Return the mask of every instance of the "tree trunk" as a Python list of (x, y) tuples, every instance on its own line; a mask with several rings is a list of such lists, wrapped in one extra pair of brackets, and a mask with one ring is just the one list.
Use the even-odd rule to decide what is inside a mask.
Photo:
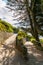
[(37, 28), (37, 24), (36, 21), (37, 23), (36, 18), (36, 13), (35, 15), (36, 11), (36, 0), (34, 1), (34, 5), (32, 13), (32, 16), (33, 20), (32, 18), (34, 25), (34, 38), (35, 36), (37, 43), (38, 41), (37, 45), (40, 46), (41, 46), (38, 34)]
[(28, 0), (25, 0), (26, 7), (28, 14), (31, 26), (32, 32), (33, 37), (34, 36), (38, 43), (37, 44), (38, 46), (42, 46), (41, 45), (39, 42), (39, 40), (37, 28), (36, 19), (34, 7), (32, 11), (30, 7), (29, 9), (28, 2)]
[(35, 38), (37, 42), (37, 45), (40, 46), (41, 46), (40, 41), (38, 35), (37, 27), (36, 20), (34, 13), (32, 15), (32, 21), (34, 25), (34, 33), (33, 33)]
[(26, 7), (27, 13), (28, 16), (30, 21), (31, 31), (31, 32), (34, 37), (34, 33), (33, 35), (34, 31), (33, 25), (30, 13), (30, 10), (28, 8), (28, 0), (25, 0)]

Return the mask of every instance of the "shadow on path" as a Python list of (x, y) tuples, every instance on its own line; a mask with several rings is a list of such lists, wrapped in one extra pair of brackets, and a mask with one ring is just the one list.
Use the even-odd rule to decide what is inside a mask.
[(26, 44), (27, 49), (28, 53), (28, 57), (29, 59), (30, 60), (26, 61), (24, 59), (20, 54), (18, 50), (10, 48), (6, 48), (6, 47), (2, 49), (1, 48), (0, 55), (0, 65), (43, 65), (43, 52), (42, 52), (38, 50), (32, 45), (31, 46), (31, 42), (30, 45), (28, 41), (28, 45)]

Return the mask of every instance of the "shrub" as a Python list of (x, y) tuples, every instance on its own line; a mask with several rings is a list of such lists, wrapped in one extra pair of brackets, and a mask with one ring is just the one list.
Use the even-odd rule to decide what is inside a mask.
[(1, 23), (0, 24), (0, 29), (1, 31), (5, 31), (6, 30), (5, 26)]
[(17, 36), (16, 39), (16, 47), (24, 58), (26, 58), (27, 50), (28, 49), (24, 46), (23, 39), (26, 37), (26, 33), (22, 31), (19, 31)]
[(26, 40), (29, 41), (31, 40), (31, 36), (30, 35), (26, 35)]
[(0, 31), (12, 32), (13, 32), (13, 26), (7, 22), (6, 22), (2, 20), (0, 20)]
[(14, 33), (18, 33), (19, 31), (19, 29), (14, 27), (13, 26)]
[(30, 41), (34, 43), (36, 40), (33, 36)]
[[(27, 58), (27, 49), (24, 45), (23, 42), (23, 38), (18, 36), (17, 34), (16, 41), (16, 49), (18, 49), (20, 53), (26, 61)], [(20, 33), (20, 35), (21, 35), (21, 34)]]
[(12, 32), (16, 33), (20, 30), (14, 27), (10, 24), (7, 22), (0, 19), (0, 29), (1, 31)]
[(26, 33), (23, 31), (19, 31), (18, 34), (19, 35), (23, 37), (26, 37)]
[(40, 39), (40, 42), (43, 43), (43, 39)]
[(23, 31), (19, 31), (18, 34), (17, 38), (19, 39), (17, 40), (20, 40), (24, 38), (26, 38), (26, 33)]

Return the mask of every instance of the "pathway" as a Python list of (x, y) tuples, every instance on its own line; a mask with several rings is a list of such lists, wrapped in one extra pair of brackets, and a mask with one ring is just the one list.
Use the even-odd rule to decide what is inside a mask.
[[(9, 37), (9, 39), (8, 39), (4, 42), (8, 44), (4, 44), (6, 45), (1, 48), (0, 49), (0, 65), (43, 65), (43, 52), (36, 49), (34, 45), (32, 45), (34, 44), (30, 42), (26, 42), (25, 45), (27, 47), (28, 55), (29, 60), (27, 61), (25, 61), (19, 53), (19, 51), (17, 51), (14, 47), (14, 46), (16, 35), (12, 35), (14, 36)], [(9, 45), (9, 43), (10, 43), (10, 44)]]
[(41, 51), (37, 50), (33, 44), (34, 43), (28, 42), (26, 42), (25, 45), (27, 48), (27, 49), (29, 56), (29, 62), (28, 60), (29, 65), (43, 65), (43, 51)]

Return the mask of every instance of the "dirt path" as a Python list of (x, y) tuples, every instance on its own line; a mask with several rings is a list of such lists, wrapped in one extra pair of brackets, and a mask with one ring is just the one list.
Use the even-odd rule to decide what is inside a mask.
[[(11, 47), (10, 48), (6, 46), (3, 46), (2, 48), (0, 48), (0, 65), (43, 65), (43, 52), (36, 49), (35, 46), (33, 45), (33, 43), (30, 42), (26, 42), (25, 45), (27, 47), (27, 51), (28, 51), (28, 58), (30, 59), (28, 61), (25, 61), (16, 49), (12, 49), (12, 47), (15, 46), (13, 45), (13, 46), (11, 45), (11, 46), (10, 45), (8, 45), (9, 44), (9, 42), (12, 42), (10, 41), (6, 44)], [(14, 36), (11, 37), (11, 38), (9, 38), (9, 40), (12, 40), (12, 37), (13, 37), (13, 39), (14, 39)], [(6, 42), (8, 41), (8, 38)], [(13, 40), (14, 41), (14, 40)], [(10, 43), (11, 44), (11, 43)], [(12, 46), (12, 47), (11, 46)]]
[(25, 45), (27, 48), (29, 56), (29, 62), (28, 60), (29, 65), (43, 65), (43, 51), (41, 51), (37, 50), (33, 44), (34, 43), (28, 42), (26, 42)]

